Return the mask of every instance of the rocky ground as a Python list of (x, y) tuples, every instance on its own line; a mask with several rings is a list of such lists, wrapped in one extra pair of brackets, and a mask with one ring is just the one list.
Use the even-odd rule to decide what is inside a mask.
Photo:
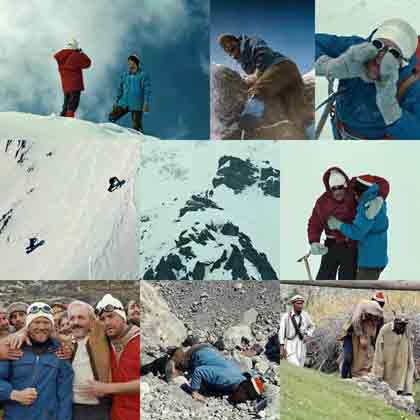
[(245, 371), (253, 370), (263, 376), (266, 382), (267, 394), (267, 408), (258, 412), (255, 403), (241, 404), (235, 408), (224, 398), (211, 397), (204, 403), (192, 400), (188, 392), (184, 391), (188, 378), (181, 377), (168, 384), (161, 376), (155, 376), (151, 373), (142, 377), (142, 420), (183, 419), (209, 419), (232, 420), (261, 418), (278, 420), (279, 414), (279, 391), (278, 364), (263, 353), (255, 356), (244, 355), (244, 350), (260, 347), (263, 351), (270, 337), (277, 332), (279, 317), (279, 283), (274, 281), (258, 282), (241, 282), (226, 281), (196, 282), (142, 282), (141, 292), (142, 346), (142, 366), (162, 355), (169, 346), (179, 346), (189, 336), (194, 336), (201, 342), (206, 341), (218, 346), (226, 357), (235, 359)]
[(79, 299), (87, 302), (94, 306), (106, 293), (110, 293), (125, 303), (132, 299), (139, 300), (139, 281), (0, 281), (0, 304), (6, 306), (13, 302), (22, 301), (29, 303), (40, 300), (48, 303), (57, 302), (69, 303), (73, 300)]

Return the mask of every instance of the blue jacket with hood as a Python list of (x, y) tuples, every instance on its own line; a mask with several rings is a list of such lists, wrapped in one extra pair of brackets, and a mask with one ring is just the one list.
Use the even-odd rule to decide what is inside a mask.
[[(386, 138), (403, 139), (420, 139), (420, 83), (418, 80), (410, 86), (400, 101), (400, 106), (402, 110), (402, 117), (392, 124), (387, 126), (376, 104), (376, 88), (374, 83), (366, 83), (361, 78), (341, 79), (338, 88), (347, 90), (336, 98), (336, 116), (352, 134), (368, 139), (382, 139)], [(374, 31), (367, 39), (357, 36), (337, 36), (326, 34), (316, 34), (316, 60), (323, 54), (335, 59), (353, 45), (371, 41)], [(415, 53), (411, 58), (409, 64), (401, 67), (399, 77), (399, 83), (411, 75), (417, 63), (417, 58)]]
[[(18, 361), (0, 361), (0, 401), (4, 402), (4, 420), (72, 420), (73, 386), (73, 371), (69, 361), (59, 359), (54, 352), (58, 349), (58, 342), (50, 338), (47, 352), (37, 355), (30, 346), (26, 346), (22, 349), (24, 354)], [(22, 390), (26, 388), (35, 388), (38, 394), (37, 399), (29, 406), (22, 405), (15, 401), (10, 400), (10, 395), (13, 390)]]
[(143, 111), (144, 104), (150, 105), (151, 93), (151, 84), (148, 75), (140, 68), (135, 74), (132, 74), (127, 71), (121, 75), (117, 96), (117, 105), (126, 108), (130, 111)]
[(270, 66), (281, 62), (287, 60), (286, 57), (270, 48), (265, 41), (257, 37), (249, 37), (245, 35), (239, 36), (240, 46), (240, 57), (238, 61), (245, 73), (250, 74), (254, 73), (257, 69), (261, 72), (264, 72)]
[(387, 245), (387, 232), (389, 225), (386, 202), (384, 202), (380, 210), (376, 216), (371, 219), (366, 216), (366, 211), (368, 202), (379, 196), (379, 188), (377, 184), (374, 184), (366, 191), (362, 195), (359, 200), (356, 212), (356, 216), (351, 224), (341, 224), (340, 231), (348, 238), (358, 241), (358, 267), (369, 268), (383, 268), (388, 264)]

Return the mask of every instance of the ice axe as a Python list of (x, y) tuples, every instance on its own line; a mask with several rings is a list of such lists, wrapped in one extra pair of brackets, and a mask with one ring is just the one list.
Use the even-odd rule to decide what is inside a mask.
[(298, 264), (299, 263), (303, 261), (305, 265), (305, 267), (308, 277), (308, 278), (311, 282), (313, 279), (310, 266), (308, 261), (310, 256), (311, 256), (311, 252), (309, 252), (297, 260)]

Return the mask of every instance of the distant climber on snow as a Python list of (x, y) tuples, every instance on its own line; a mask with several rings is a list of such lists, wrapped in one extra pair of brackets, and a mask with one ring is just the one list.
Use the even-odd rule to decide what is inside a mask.
[(60, 74), (64, 96), (64, 102), (62, 111), (60, 115), (67, 117), (74, 117), (80, 102), (81, 93), (84, 89), (84, 84), (82, 70), (91, 67), (91, 59), (79, 48), (79, 44), (77, 40), (73, 38), (68, 42), (67, 47), (56, 53), (54, 57), (58, 64), (58, 69)]
[(232, 34), (221, 34), (218, 39), (219, 44), (228, 55), (240, 64), (243, 70), (248, 75), (243, 79), (248, 86), (249, 100), (242, 117), (246, 117), (248, 113), (261, 117), (268, 102), (282, 103), (288, 122), (296, 127), (296, 139), (306, 139), (305, 125), (302, 116), (302, 111), (305, 107), (304, 90), (304, 83), (298, 68), (292, 60), (272, 49), (261, 38), (242, 35), (238, 37)]
[(143, 133), (143, 114), (148, 113), (150, 109), (151, 89), (151, 85), (149, 77), (144, 71), (139, 57), (133, 54), (128, 57), (128, 70), (123, 73), (120, 79), (116, 101), (113, 106), (113, 110), (109, 115), (109, 121), (115, 122), (131, 111), (132, 123), (132, 128)]
[(330, 80), (330, 94), (333, 89), (333, 79), (339, 80), (337, 93), (331, 115), (334, 139), (420, 139), (420, 52), (417, 31), (403, 19), (390, 19), (385, 21), (366, 38), (358, 36), (338, 36), (321, 33), (316, 35), (316, 60), (315, 67), (317, 76), (323, 76)]

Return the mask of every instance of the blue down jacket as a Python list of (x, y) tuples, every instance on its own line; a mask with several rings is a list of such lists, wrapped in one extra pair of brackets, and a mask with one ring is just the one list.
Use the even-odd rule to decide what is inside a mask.
[[(420, 84), (418, 80), (410, 86), (400, 102), (403, 117), (387, 127), (376, 104), (376, 88), (374, 83), (367, 83), (358, 78), (340, 80), (338, 89), (346, 89), (346, 92), (338, 96), (336, 102), (336, 116), (348, 129), (350, 133), (363, 138), (374, 139), (392, 138), (397, 139), (420, 139)], [(322, 55), (326, 55), (335, 58), (339, 56), (353, 45), (359, 44), (370, 40), (373, 34), (366, 39), (358, 36), (337, 36), (326, 34), (316, 34), (315, 38), (316, 44), (316, 60)], [(411, 74), (417, 63), (417, 58), (414, 54), (410, 60), (409, 64), (400, 69), (399, 82), (403, 81)]]

